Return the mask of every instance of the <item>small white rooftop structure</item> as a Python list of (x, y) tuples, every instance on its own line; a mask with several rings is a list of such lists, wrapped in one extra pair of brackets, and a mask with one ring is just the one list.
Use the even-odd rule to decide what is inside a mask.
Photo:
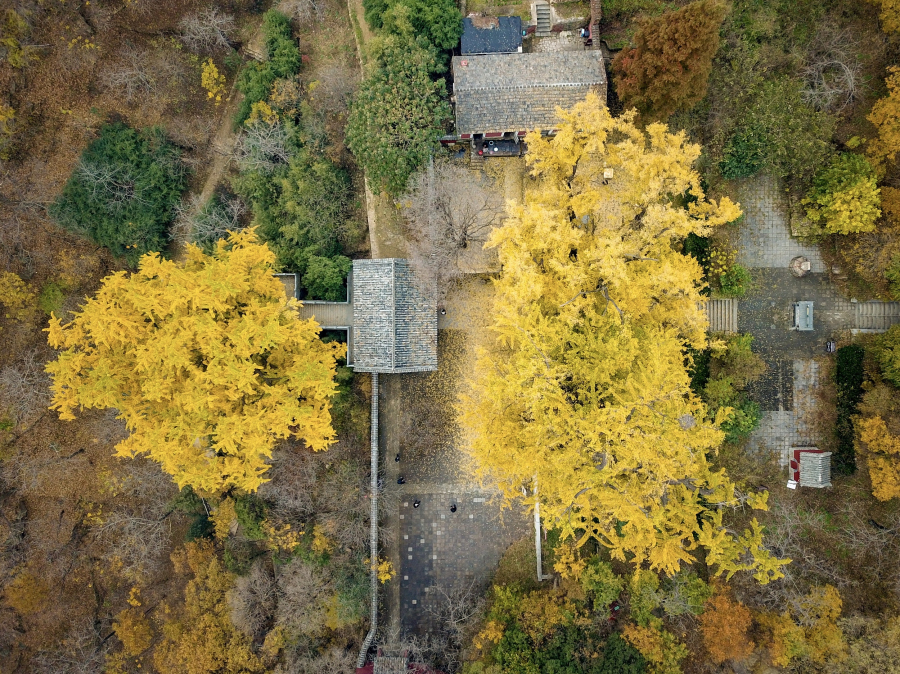
[(831, 486), (830, 476), (831, 470), (831, 452), (825, 452), (815, 447), (792, 448), (792, 458), (790, 462), (791, 479), (789, 479), (787, 486), (793, 490), (798, 486), (820, 488)]
[(811, 301), (800, 301), (793, 304), (792, 328), (798, 331), (813, 331), (813, 311), (814, 303)]

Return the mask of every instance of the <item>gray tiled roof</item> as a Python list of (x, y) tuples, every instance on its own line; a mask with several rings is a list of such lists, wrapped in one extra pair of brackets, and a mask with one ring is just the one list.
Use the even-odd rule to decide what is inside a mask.
[[(515, 53), (522, 47), (522, 19), (517, 16), (496, 17), (493, 21), (475, 21), (468, 17), (463, 19), (463, 33), (461, 39), (461, 54)], [(476, 23), (484, 24), (488, 23), (493, 24), (489, 27), (478, 27)]]
[(408, 262), (402, 259), (354, 260), (352, 289), (353, 319), (354, 366), (355, 371), (389, 373), (437, 370), (437, 309), (433, 297), (427, 297), (417, 286)]
[(606, 98), (606, 77), (602, 54), (597, 50), (553, 53), (497, 54), (458, 56), (452, 58), (457, 133), (478, 133), (553, 129), (558, 121), (556, 107), (568, 108), (585, 98), (590, 90), (596, 91), (604, 103)]

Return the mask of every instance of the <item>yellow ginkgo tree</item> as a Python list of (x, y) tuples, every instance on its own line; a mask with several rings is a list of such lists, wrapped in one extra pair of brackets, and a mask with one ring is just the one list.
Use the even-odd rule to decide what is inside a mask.
[(154, 252), (143, 256), (137, 273), (118, 272), (106, 278), (98, 292), (65, 324), (53, 315), (48, 329), (50, 345), (62, 352), (47, 368), (53, 379), (52, 407), (64, 421), (73, 419), (77, 408), (115, 409), (126, 424), (130, 435), (116, 446), (118, 457), (145, 455), (160, 463), (180, 487), (187, 485), (209, 494), (234, 488), (254, 492), (262, 483), (275, 442), (290, 437), (300, 438), (313, 450), (325, 450), (335, 439), (330, 416), (330, 397), (335, 393), (335, 361), (343, 346), (321, 342), (316, 322), (298, 318), (298, 301), (286, 298), (282, 283), (273, 276), (274, 255), (250, 230), (220, 241), (211, 256), (190, 245), (184, 264), (166, 260)]
[(491, 330), (477, 351), (474, 373), (461, 400), (460, 415), (479, 477), (496, 482), (510, 500), (528, 492), (527, 503), (540, 502), (542, 517), (580, 545), (593, 538), (609, 548), (615, 558), (671, 574), (695, 558), (692, 552), (702, 547), (719, 574), (751, 569), (762, 583), (781, 576), (781, 564), (764, 548), (757, 520), (742, 534), (728, 530), (722, 519), (724, 509), (744, 503), (765, 510), (766, 494), (741, 494), (723, 471), (712, 470), (707, 458), (724, 440), (719, 425), (730, 411), (724, 408), (712, 419), (704, 404), (690, 391), (684, 347), (703, 348), (706, 343), (701, 270), (693, 258), (682, 255), (682, 242), (689, 233), (701, 235), (740, 216), (739, 207), (725, 197), (718, 202), (706, 198), (693, 165), (701, 149), (659, 123), (636, 129), (631, 112), (614, 119), (593, 95), (562, 116), (556, 137), (527, 136), (532, 181), (523, 205), (509, 205), (505, 225), (495, 230), (488, 245), (497, 248), (503, 271), (496, 283)]

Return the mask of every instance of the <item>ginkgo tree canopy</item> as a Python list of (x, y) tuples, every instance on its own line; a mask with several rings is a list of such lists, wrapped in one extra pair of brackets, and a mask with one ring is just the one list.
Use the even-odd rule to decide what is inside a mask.
[(682, 254), (682, 240), (691, 232), (702, 235), (738, 217), (741, 210), (726, 197), (717, 202), (706, 198), (693, 165), (701, 149), (659, 123), (637, 130), (631, 112), (614, 119), (594, 95), (563, 115), (555, 139), (527, 136), (532, 180), (523, 205), (509, 205), (506, 223), (495, 231), (488, 245), (497, 248), (503, 271), (496, 281), (490, 336), (477, 351), (475, 371), (459, 407), (479, 476), (497, 482), (508, 498), (521, 497), (523, 487), (537, 494), (545, 520), (582, 544), (592, 538), (607, 546), (615, 558), (671, 574), (694, 559), (693, 551), (703, 547), (718, 573), (752, 569), (762, 583), (779, 576), (782, 563), (765, 550), (757, 521), (741, 535), (723, 525), (724, 509), (742, 502), (765, 509), (766, 494), (740, 494), (723, 471), (714, 471), (706, 459), (724, 440), (718, 427), (729, 410), (712, 419), (704, 404), (690, 391), (684, 346), (705, 347), (707, 322), (702, 303), (702, 272), (695, 260)]
[(329, 398), (335, 393), (335, 362), (343, 346), (321, 342), (317, 323), (299, 318), (297, 300), (286, 298), (283, 285), (273, 274), (274, 254), (249, 230), (220, 241), (211, 256), (190, 245), (184, 264), (163, 259), (155, 252), (142, 256), (137, 273), (118, 272), (106, 278), (96, 295), (88, 300), (67, 324), (52, 315), (48, 329), (50, 346), (63, 351), (47, 368), (53, 379), (53, 405), (63, 420), (73, 420), (76, 408), (115, 408), (131, 434), (116, 447), (118, 457), (145, 455), (160, 463), (179, 485), (210, 493), (235, 488), (253, 492), (262, 484), (275, 441), (293, 436), (302, 439), (312, 450), (324, 450), (334, 441)]

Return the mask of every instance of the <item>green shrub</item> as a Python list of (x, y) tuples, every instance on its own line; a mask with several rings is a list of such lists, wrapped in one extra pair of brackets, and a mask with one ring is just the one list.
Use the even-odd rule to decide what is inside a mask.
[(367, 24), (374, 30), (380, 30), (383, 26), (383, 18), (384, 12), (388, 9), (389, 5), (388, 0), (363, 0), (364, 16)]
[(438, 146), (444, 124), (451, 116), (446, 97), (446, 87), (443, 79), (434, 80), (431, 76), (443, 69), (438, 53), (425, 41), (418, 38), (409, 20), (401, 14), (395, 16), (398, 32), (387, 36), (375, 45), (370, 55), (370, 72), (361, 85), (351, 105), (347, 126), (347, 144), (366, 174), (373, 191), (399, 195), (406, 189), (409, 176), (425, 163)]
[(900, 325), (894, 325), (886, 332), (880, 335), (875, 339), (873, 351), (881, 368), (882, 376), (896, 386), (900, 388)]
[(234, 190), (250, 204), (257, 233), (276, 254), (278, 265), (283, 269), (300, 273), (303, 295), (318, 299), (345, 300), (344, 282), (351, 262), (342, 255), (341, 237), (352, 214), (351, 202), (352, 188), (348, 174), (325, 157), (312, 157), (309, 152), (299, 152), (288, 165), (277, 166), (270, 175), (259, 171), (246, 171), (232, 181)]
[(250, 494), (240, 495), (234, 497), (235, 510), (238, 522), (241, 526), (242, 534), (247, 538), (253, 540), (262, 540), (266, 538), (262, 525), (267, 513), (267, 508), (265, 502), (259, 498)]
[(718, 294), (726, 298), (739, 298), (744, 296), (751, 286), (752, 280), (749, 270), (738, 264), (733, 264), (723, 273), (719, 275), (720, 286), (721, 286)]
[(876, 220), (881, 216), (880, 203), (880, 194), (874, 169), (864, 156), (847, 152), (839, 154), (826, 166), (816, 173), (812, 187), (802, 202), (805, 206), (807, 218), (828, 234), (847, 234), (874, 231)]
[(630, 617), (639, 625), (644, 626), (648, 625), (654, 616), (652, 612), (660, 606), (661, 596), (659, 590), (659, 579), (656, 573), (645, 569), (639, 569), (630, 581), (629, 588)]
[(195, 515), (185, 537), (185, 542), (190, 542), (198, 539), (211, 537), (214, 532), (214, 526), (205, 512), (202, 512)]
[[(439, 50), (446, 51), (452, 50), (458, 45), (462, 32), (462, 16), (454, 0), (393, 0), (389, 5), (389, 11), (384, 12), (382, 16), (383, 30), (389, 33), (402, 33), (404, 29), (396, 19), (400, 15), (408, 16), (416, 35), (421, 35), (427, 38), (431, 45)], [(408, 11), (397, 11), (402, 8)]]
[(64, 283), (56, 281), (51, 281), (44, 285), (38, 298), (38, 305), (41, 310), (48, 315), (54, 312), (58, 314), (65, 300), (65, 292), (67, 289)]
[(230, 538), (225, 541), (223, 553), (223, 562), (226, 569), (230, 572), (239, 575), (244, 575), (248, 573), (255, 558), (260, 555), (260, 551), (250, 542), (233, 538)]
[(738, 444), (744, 440), (758, 427), (761, 416), (759, 404), (740, 395), (732, 404), (732, 412), (728, 420), (722, 424), (721, 429), (725, 434), (725, 441), (732, 444)]
[(737, 392), (730, 377), (726, 376), (712, 377), (707, 382), (703, 392), (703, 398), (712, 411), (722, 407), (732, 406), (737, 396)]
[(431, 45), (442, 50), (452, 50), (458, 44), (462, 31), (462, 16), (454, 0), (363, 0), (364, 16), (370, 27), (376, 30), (383, 30), (388, 33), (397, 33), (399, 29), (396, 22), (396, 8), (401, 5), (408, 10), (409, 16), (417, 35), (421, 35), (427, 38)]
[(270, 10), (265, 13), (262, 28), (265, 38), (267, 59), (261, 62), (255, 61), (248, 63), (238, 76), (236, 87), (244, 96), (235, 118), (235, 125), (241, 125), (250, 115), (253, 104), (267, 100), (276, 80), (294, 77), (301, 69), (301, 56), (297, 45), (292, 36), (292, 31), (289, 18), (282, 13), (275, 10)]
[(891, 297), (895, 300), (900, 300), (900, 255), (894, 255), (890, 264), (884, 273), (889, 285)]
[(345, 562), (332, 570), (337, 596), (337, 619), (342, 626), (357, 623), (368, 615), (370, 586), (368, 570), (362, 559), (351, 559), (349, 563)]
[(164, 250), (169, 240), (168, 228), (174, 217), (175, 208), (186, 185), (186, 172), (177, 149), (167, 141), (161, 129), (155, 128), (140, 132), (118, 123), (101, 127), (99, 138), (88, 146), (60, 196), (50, 207), (49, 213), (60, 226), (107, 248), (116, 256), (123, 257), (133, 266), (144, 253)]
[(713, 595), (713, 588), (692, 572), (682, 572), (667, 580), (665, 587), (661, 604), (666, 614), (671, 617), (675, 617), (686, 614), (697, 615), (703, 613), (705, 603)]
[[(833, 457), (833, 466), (836, 473), (850, 474), (856, 471), (853, 418), (856, 413), (863, 391), (862, 386), (864, 378), (864, 349), (857, 345), (848, 345), (838, 349), (836, 354), (835, 379), (837, 391), (837, 417), (835, 428), (837, 447)], [(900, 336), (900, 330), (896, 325), (876, 341), (876, 355), (881, 363), (885, 355), (884, 350)]]
[(712, 376), (717, 377), (724, 376), (729, 377), (736, 389), (740, 390), (759, 378), (766, 371), (766, 365), (760, 356), (752, 351), (753, 336), (748, 333), (733, 335), (727, 338), (725, 352), (717, 353), (711, 360), (710, 365)]
[(757, 127), (753, 127), (746, 129), (740, 129), (732, 135), (725, 145), (723, 152), (723, 157), (719, 164), (719, 170), (722, 176), (727, 179), (734, 179), (750, 177), (757, 174), (764, 165), (766, 149), (766, 139), (761, 129)]
[[(709, 148), (712, 158), (720, 169), (728, 147), (730, 171), (745, 172), (759, 161), (758, 171), (781, 177), (791, 177), (796, 183), (807, 184), (833, 151), (831, 142), (836, 122), (834, 116), (813, 109), (804, 102), (804, 82), (799, 78), (783, 74), (762, 56), (771, 53), (740, 40), (724, 42), (710, 79), (709, 104), (717, 110), (715, 117), (709, 119), (713, 138)], [(716, 143), (721, 143), (721, 150), (717, 150)], [(757, 147), (760, 159), (755, 158)]]
[(617, 633), (613, 633), (607, 641), (603, 649), (602, 659), (599, 665), (590, 670), (590, 674), (643, 674), (646, 670), (647, 664), (645, 659), (639, 652)]
[(594, 559), (589, 563), (581, 574), (580, 581), (583, 588), (593, 601), (595, 610), (601, 613), (607, 612), (609, 605), (619, 597), (624, 587), (624, 581), (614, 573), (610, 564), (599, 559)]
[(710, 378), (710, 373), (711, 351), (707, 349), (699, 351), (688, 347), (686, 366), (691, 377), (690, 388), (698, 396), (702, 394)]
[(347, 297), (347, 290), (345, 281), (352, 266), (352, 261), (344, 256), (338, 255), (330, 258), (319, 256), (313, 256), (308, 259), (306, 272), (302, 278), (302, 284), (306, 291), (307, 298), (331, 301), (345, 301)]
[(703, 294), (708, 296), (710, 293), (709, 285), (710, 277), (710, 262), (711, 242), (709, 238), (698, 236), (692, 232), (684, 239), (682, 253), (695, 258), (702, 269), (704, 278), (706, 285), (703, 289)]

